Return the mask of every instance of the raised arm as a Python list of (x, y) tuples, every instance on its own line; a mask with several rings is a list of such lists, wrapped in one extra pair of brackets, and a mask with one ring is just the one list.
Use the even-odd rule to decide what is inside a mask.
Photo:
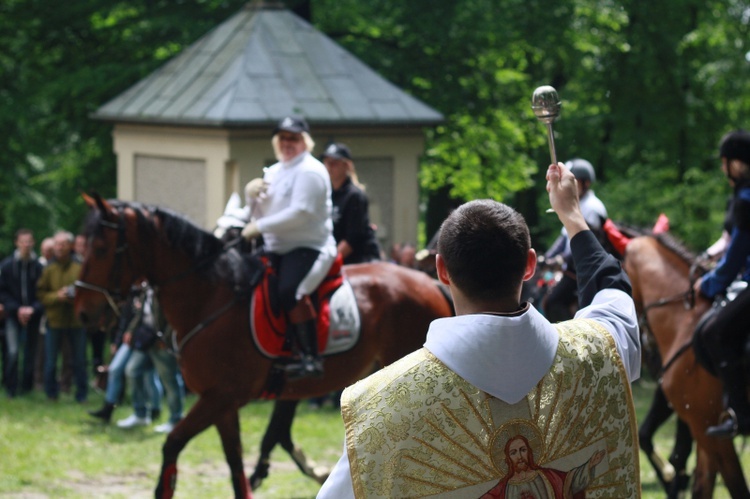
[(571, 249), (577, 274), (580, 308), (588, 306), (601, 289), (618, 289), (630, 295), (632, 291), (629, 279), (616, 259), (605, 251), (589, 228), (580, 210), (575, 176), (561, 163), (549, 167), (547, 174), (547, 188), (552, 206), (569, 235), (571, 242)]

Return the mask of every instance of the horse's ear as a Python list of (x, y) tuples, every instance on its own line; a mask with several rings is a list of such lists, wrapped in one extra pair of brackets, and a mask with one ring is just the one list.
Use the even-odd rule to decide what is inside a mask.
[(103, 212), (107, 212), (110, 207), (108, 203), (96, 192), (92, 192), (91, 195), (85, 194), (87, 193), (82, 193), (82, 197), (88, 206), (92, 209), (97, 208)]
[(94, 208), (96, 203), (95, 199), (88, 194), (82, 191), (81, 196), (89, 208)]

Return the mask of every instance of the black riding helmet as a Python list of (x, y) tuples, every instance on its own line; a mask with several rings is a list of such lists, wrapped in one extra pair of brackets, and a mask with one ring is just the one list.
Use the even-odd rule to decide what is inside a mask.
[(593, 166), (589, 161), (579, 158), (575, 158), (566, 162), (565, 165), (573, 174), (577, 180), (587, 180), (592, 183), (595, 182), (596, 178)]
[(729, 160), (736, 159), (741, 161), (750, 166), (750, 132), (741, 129), (728, 132), (722, 139), (720, 145), (720, 157), (724, 157)]
[[(729, 161), (734, 160), (738, 160), (746, 165), (750, 166), (750, 132), (740, 129), (726, 133), (721, 139), (719, 151), (720, 157), (725, 158)], [(736, 178), (732, 177), (728, 168), (726, 173), (727, 177), (734, 182), (737, 188), (740, 184), (745, 185), (750, 181), (746, 176), (742, 178)]]

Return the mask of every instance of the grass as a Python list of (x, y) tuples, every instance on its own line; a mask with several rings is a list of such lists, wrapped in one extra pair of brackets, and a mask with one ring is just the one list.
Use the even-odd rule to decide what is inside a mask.
[[(47, 402), (42, 393), (36, 392), (28, 396), (11, 400), (0, 398), (0, 496), (19, 498), (76, 498), (80, 497), (141, 498), (151, 497), (160, 465), (160, 450), (164, 436), (153, 432), (152, 427), (125, 430), (95, 422), (85, 411), (99, 406), (102, 397), (94, 395), (87, 406), (78, 405), (69, 394), (55, 403)], [(192, 440), (180, 456), (177, 498), (231, 497), (228, 474), (217, 432), (212, 427)], [(293, 430), (295, 441), (316, 464), (332, 467), (340, 456), (343, 442), (343, 425), (337, 409), (325, 408), (316, 411), (301, 403)], [(278, 448), (273, 452), (270, 476), (254, 494), (255, 498), (313, 498), (319, 487), (314, 481), (302, 475), (283, 450)], [(267, 402), (257, 402), (244, 407), (241, 412), (241, 420), (246, 470), (249, 475), (257, 459), (259, 443), (273, 405)], [(664, 498), (650, 465), (642, 454), (641, 471), (644, 498)], [(653, 381), (642, 379), (633, 386), (639, 418), (647, 411), (654, 386)], [(662, 455), (667, 457), (672, 441), (675, 423), (671, 420), (657, 434), (656, 445)], [(113, 420), (130, 415), (129, 407), (117, 408)], [(715, 498), (730, 497), (719, 479)], [(744, 451), (741, 457), (745, 467), (750, 466), (750, 453)], [(689, 462), (690, 470), (695, 465), (694, 453)], [(188, 407), (195, 402), (195, 397), (188, 397)]]

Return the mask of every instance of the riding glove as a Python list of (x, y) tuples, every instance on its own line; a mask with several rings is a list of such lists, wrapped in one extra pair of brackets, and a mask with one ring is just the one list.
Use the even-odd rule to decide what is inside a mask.
[(255, 178), (247, 183), (245, 189), (245, 194), (247, 199), (254, 199), (259, 197), (267, 191), (267, 185), (262, 178)]
[(246, 224), (242, 231), (242, 237), (249, 241), (261, 235), (261, 231), (258, 228), (256, 222), (250, 222)]

